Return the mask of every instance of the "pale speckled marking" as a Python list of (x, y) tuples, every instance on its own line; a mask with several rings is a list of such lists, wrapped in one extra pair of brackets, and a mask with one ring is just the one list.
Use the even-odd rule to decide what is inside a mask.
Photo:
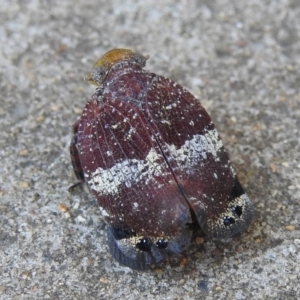
[(209, 130), (203, 135), (194, 135), (191, 140), (187, 140), (183, 146), (179, 150), (173, 145), (168, 146), (169, 150), (171, 153), (172, 157), (179, 165), (183, 165), (188, 168), (192, 167), (200, 160), (206, 159), (209, 152), (214, 158), (217, 162), (219, 160), (218, 156), (218, 152), (223, 145), (221, 140), (219, 138), (217, 130), (213, 129), (214, 130)]
[[(137, 184), (141, 182), (146, 185), (150, 184), (152, 182), (156, 182), (155, 177), (159, 176), (162, 177), (166, 176), (162, 168), (161, 162), (163, 158), (161, 154), (157, 152), (152, 148), (144, 160), (128, 159), (114, 165), (114, 166), (107, 170), (99, 168), (90, 175), (91, 179), (87, 181), (92, 189), (101, 195), (109, 195), (116, 196), (119, 192), (119, 188), (122, 184), (129, 188), (134, 184)], [(218, 152), (223, 145), (218, 136), (216, 129), (208, 130), (205, 135), (194, 135), (192, 139), (186, 142), (182, 147), (178, 149), (173, 145), (167, 145), (168, 150), (171, 154), (173, 159), (178, 163), (179, 167), (190, 170), (201, 160), (206, 159), (209, 152), (217, 162), (218, 160)], [(157, 184), (157, 188), (161, 188), (162, 185)]]
[[(137, 243), (145, 241), (145, 236), (141, 235), (139, 236), (133, 236), (119, 240), (117, 240), (117, 243), (120, 245), (129, 246), (133, 247), (136, 251), (142, 251), (137, 249), (136, 247)], [(164, 235), (163, 231), (161, 236), (155, 237), (148, 237), (153, 247), (155, 244), (155, 243), (161, 240), (165, 240), (163, 241), (168, 242), (172, 239), (170, 236), (164, 236), (163, 233)]]
[[(236, 221), (240, 219), (242, 220), (243, 219), (243, 215), (239, 218), (237, 218), (237, 217), (232, 210), (232, 208), (236, 205), (242, 207), (243, 211), (247, 205), (253, 206), (252, 205), (251, 201), (248, 196), (244, 193), (238, 197), (236, 197), (231, 201), (228, 203), (227, 208), (221, 215), (220, 213), (218, 220), (216, 221), (207, 220), (208, 225), (212, 226), (213, 227), (218, 227), (222, 230), (226, 231), (228, 230), (226, 225), (224, 225), (224, 218), (229, 217), (233, 218)], [(219, 202), (220, 205), (223, 202)]]
[[(118, 195), (118, 190), (120, 185), (124, 184), (128, 187), (130, 187), (134, 184), (143, 180), (146, 185), (153, 181), (155, 176), (164, 176), (161, 164), (159, 163), (162, 159), (162, 155), (157, 153), (154, 149), (151, 149), (145, 159), (146, 160), (128, 159), (116, 164), (111, 168), (106, 170), (101, 168), (99, 168), (91, 174), (91, 178), (88, 182), (91, 188), (92, 189), (103, 195)], [(161, 186), (157, 186), (158, 188)]]

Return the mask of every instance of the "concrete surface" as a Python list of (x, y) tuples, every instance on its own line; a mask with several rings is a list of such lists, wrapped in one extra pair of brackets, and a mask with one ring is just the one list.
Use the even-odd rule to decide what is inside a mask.
[[(213, 1), (159, 1), (84, 1), (2, 0), (0, 10), (0, 67), (0, 127), (1, 158), (0, 221), (0, 299), (300, 299), (300, 141), (299, 135), (300, 123), (300, 2), (296, 0), (262, 1), (217, 0)], [(79, 116), (87, 98), (92, 94), (94, 88), (82, 80), (97, 58), (106, 51), (116, 47), (127, 47), (151, 56), (147, 65), (148, 69), (171, 78), (181, 84), (198, 97), (212, 116), (239, 176), (257, 210), (257, 219), (247, 232), (238, 239), (227, 242), (205, 240), (203, 244), (194, 246), (181, 256), (173, 258), (167, 263), (147, 272), (138, 272), (119, 265), (108, 252), (104, 222), (94, 201), (82, 191), (69, 195), (68, 189), (75, 181), (71, 167), (68, 149), (71, 136), (71, 126)]]

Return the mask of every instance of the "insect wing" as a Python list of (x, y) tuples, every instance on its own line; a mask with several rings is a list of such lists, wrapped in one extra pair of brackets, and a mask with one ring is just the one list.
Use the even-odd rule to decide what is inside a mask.
[(77, 146), (86, 181), (95, 197), (104, 214), (109, 225), (108, 232), (109, 243), (112, 254), (121, 263), (136, 269), (146, 269), (150, 263), (159, 261), (168, 253), (179, 253), (190, 244), (192, 234), (187, 225), (191, 220), (189, 208), (180, 191), (161, 152), (158, 144), (149, 127), (149, 122), (145, 117), (145, 113), (133, 103), (116, 100), (107, 100), (100, 101), (94, 96), (87, 104), (78, 125), (77, 138)]
[(153, 128), (165, 157), (172, 170), (174, 176), (187, 201), (197, 217), (199, 225), (207, 235), (218, 238), (226, 238), (237, 234), (246, 229), (253, 218), (253, 207), (251, 202), (241, 186), (232, 167), (222, 143), (211, 119), (198, 100), (179, 85), (166, 78), (158, 76), (147, 93), (147, 101), (150, 117), (153, 121)]

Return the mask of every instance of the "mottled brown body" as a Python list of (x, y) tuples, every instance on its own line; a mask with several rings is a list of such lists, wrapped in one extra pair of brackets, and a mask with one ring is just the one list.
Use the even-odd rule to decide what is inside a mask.
[(187, 91), (171, 80), (143, 70), (146, 58), (130, 51), (117, 49), (110, 51), (96, 63), (92, 72), (88, 79), (99, 86), (94, 94), (88, 101), (80, 119), (74, 124), (74, 135), (71, 145), (72, 161), (77, 178), (88, 184), (104, 214), (108, 225), (108, 236), (110, 249), (114, 257), (123, 264), (136, 269), (146, 269), (151, 264), (159, 261), (169, 254), (181, 252), (190, 244), (194, 230), (200, 227), (204, 233), (214, 238), (226, 238), (240, 233), (248, 227), (253, 217), (254, 211), (251, 202), (240, 185), (216, 130), (208, 114), (198, 101)]

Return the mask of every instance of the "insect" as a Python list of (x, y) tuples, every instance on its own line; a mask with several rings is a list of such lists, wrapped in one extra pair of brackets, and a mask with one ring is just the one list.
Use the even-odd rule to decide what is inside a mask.
[(134, 269), (143, 270), (171, 255), (180, 253), (192, 243), (194, 232), (200, 228), (208, 237), (219, 239), (232, 237), (246, 230), (254, 217), (254, 209), (252, 203), (242, 187), (231, 164), (218, 134), (210, 117), (197, 99), (182, 87), (171, 80), (147, 71), (143, 69), (149, 57), (124, 49), (115, 49), (106, 53), (97, 61), (87, 79), (98, 86), (95, 92), (87, 102), (80, 118), (73, 126), (74, 135), (71, 142), (70, 151), (74, 171), (78, 179), (86, 183), (101, 208), (107, 224), (108, 245), (112, 256), (122, 264)]

